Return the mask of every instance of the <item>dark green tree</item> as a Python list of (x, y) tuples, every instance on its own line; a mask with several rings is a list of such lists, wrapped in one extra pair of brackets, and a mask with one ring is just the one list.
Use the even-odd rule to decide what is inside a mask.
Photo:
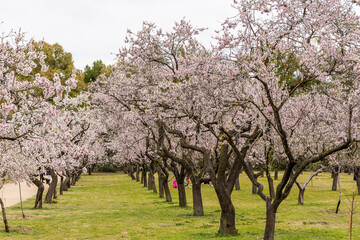
[(91, 67), (88, 65), (85, 66), (84, 73), (84, 82), (87, 83), (96, 81), (96, 80), (101, 73), (106, 69), (106, 65), (100, 60), (96, 60), (98, 61), (94, 61), (92, 67)]

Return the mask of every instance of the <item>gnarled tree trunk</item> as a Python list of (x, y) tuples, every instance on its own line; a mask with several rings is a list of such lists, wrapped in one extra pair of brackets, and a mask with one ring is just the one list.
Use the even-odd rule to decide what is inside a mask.
[(47, 193), (44, 200), (44, 203), (52, 203), (52, 199), (55, 194), (56, 194), (56, 190), (57, 182), (58, 182), (57, 175), (54, 170), (50, 168), (49, 171), (52, 179)]
[(299, 189), (298, 199), (298, 203), (299, 205), (303, 205), (304, 203), (304, 196), (305, 188), (301, 188), (303, 189)]
[(252, 194), (257, 194), (257, 189), (256, 185), (252, 184)]
[(266, 223), (264, 236), (264, 240), (274, 240), (275, 227), (276, 211), (277, 209), (272, 205), (270, 197), (267, 197), (266, 202)]
[(202, 198), (201, 189), (201, 183), (199, 179), (193, 179), (192, 177), (192, 186), (193, 204), (193, 215), (196, 216), (202, 216), (204, 215)]
[(38, 179), (34, 177), (30, 179), (32, 180), (32, 181), (37, 187), (38, 188), (35, 200), (35, 204), (34, 208), (40, 209), (41, 207), (42, 209), (42, 198), (44, 190), (45, 189), (43, 183)]
[(220, 222), (219, 233), (226, 234), (230, 234), (234, 235), (238, 233), (235, 227), (235, 209), (232, 203), (231, 199), (231, 195), (226, 192), (226, 189), (216, 188), (215, 191), (217, 192), (217, 196), (220, 204), (221, 210), (221, 215)]
[(132, 180), (136, 180), (136, 177), (134, 175), (134, 166), (131, 164), (130, 163), (129, 170), (129, 174), (132, 179)]

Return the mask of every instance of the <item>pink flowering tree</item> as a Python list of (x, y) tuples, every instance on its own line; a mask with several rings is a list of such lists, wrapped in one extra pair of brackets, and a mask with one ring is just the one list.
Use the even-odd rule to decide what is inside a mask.
[[(243, 1), (234, 4), (239, 12), (238, 16), (225, 22), (221, 37), (219, 37), (219, 47), (225, 50), (229, 60), (235, 59), (241, 74), (238, 82), (245, 86), (243, 95), (239, 97), (240, 103), (246, 103), (256, 114), (251, 124), (259, 127), (263, 136), (252, 148), (252, 152), (249, 157), (241, 161), (247, 175), (258, 188), (258, 194), (266, 203), (266, 223), (264, 239), (274, 239), (275, 220), (278, 207), (288, 196), (299, 174), (311, 164), (324, 160), (334, 154), (349, 147), (353, 140), (358, 138), (358, 115), (359, 99), (358, 95), (359, 49), (358, 42), (360, 34), (358, 17), (355, 13), (351, 1), (293, 1), (276, 0), (272, 1)], [(284, 175), (275, 189), (270, 173), (270, 162), (273, 155), (286, 158), (287, 163)], [(262, 184), (257, 181), (250, 166), (252, 161), (261, 161), (266, 173), (271, 195), (264, 194)], [(241, 153), (231, 133), (223, 130), (237, 158), (241, 158)]]
[[(40, 63), (41, 67), (41, 71), (48, 71), (44, 63), (45, 55), (40, 51), (36, 51), (32, 41), (26, 41), (22, 33), (11, 32), (7, 35), (2, 35), (0, 45), (0, 93), (1, 97), (0, 114), (1, 144), (4, 150), (1, 155), (0, 174), (2, 180), (9, 179), (13, 181), (19, 181), (24, 180), (31, 181), (31, 176), (39, 174), (39, 164), (35, 157), (30, 158), (26, 157), (26, 148), (29, 148), (35, 142), (29, 142), (30, 137), (43, 126), (47, 125), (55, 110), (55, 106), (63, 96), (63, 92), (68, 91), (77, 83), (73, 76), (66, 81), (66, 86), (62, 85), (57, 75), (51, 80), (41, 77), (41, 73), (34, 74), (33, 71)], [(7, 225), (5, 213), (1, 199), (0, 200), (2, 207), (5, 225), (5, 231), (9, 230)], [(44, 127), (50, 131), (54, 130)]]

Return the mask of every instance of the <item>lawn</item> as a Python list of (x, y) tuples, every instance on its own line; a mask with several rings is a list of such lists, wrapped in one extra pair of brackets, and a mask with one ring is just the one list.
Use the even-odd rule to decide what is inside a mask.
[[(187, 188), (187, 195), (189, 207), (183, 208), (178, 207), (178, 198), (176, 189), (171, 189), (174, 203), (167, 203), (156, 194), (134, 181), (126, 175), (119, 173), (114, 174), (96, 173), (91, 176), (83, 176), (80, 181), (61, 196), (52, 204), (45, 204), (42, 210), (32, 209), (34, 199), (24, 202), (24, 208), (26, 219), (19, 218), (21, 213), (20, 204), (7, 209), (11, 233), (0, 232), (0, 239), (167, 239), (262, 239), (265, 220), (265, 202), (256, 195), (251, 194), (251, 185), (243, 173), (240, 178), (241, 190), (233, 192), (233, 201), (236, 208), (236, 226), (239, 232), (238, 236), (224, 236), (217, 233), (219, 222), (220, 210), (213, 188), (205, 184), (202, 188), (205, 216), (201, 217), (192, 216), (191, 188)], [(339, 215), (334, 213), (338, 199), (338, 192), (331, 191), (332, 178), (326, 173), (321, 173), (309, 186), (305, 193), (305, 202), (304, 206), (297, 205), (297, 188), (295, 187), (287, 200), (281, 205), (277, 215), (276, 232), (275, 239), (339, 239), (347, 239), (348, 231), (349, 216), (347, 202), (344, 193)], [(355, 189), (355, 182), (346, 174), (341, 174), (341, 188), (349, 193)], [(360, 236), (360, 220), (358, 212), (353, 219), (354, 223), (353, 234), (355, 240)], [(306, 173), (300, 176), (300, 182), (304, 182), (311, 173)]]

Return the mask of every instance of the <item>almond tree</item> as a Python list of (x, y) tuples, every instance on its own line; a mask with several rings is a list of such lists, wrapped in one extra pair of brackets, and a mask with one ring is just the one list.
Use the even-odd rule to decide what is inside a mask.
[[(24, 180), (31, 182), (32, 176), (39, 174), (39, 164), (34, 157), (26, 157), (25, 151), (36, 144), (37, 140), (30, 141), (31, 135), (40, 130), (54, 131), (49, 127), (49, 121), (53, 118), (56, 105), (62, 98), (65, 91), (68, 92), (76, 83), (74, 74), (66, 81), (66, 85), (61, 84), (58, 76), (55, 74), (53, 79), (49, 79), (42, 77), (40, 73), (34, 74), (34, 69), (41, 64), (41, 71), (46, 72), (47, 68), (44, 63), (45, 55), (40, 51), (36, 50), (32, 41), (26, 41), (22, 33), (11, 32), (7, 35), (2, 35), (0, 42), (0, 96), (1, 100), (0, 113), (1, 145), (3, 150), (1, 155), (0, 174), (2, 180), (9, 179), (16, 182)], [(1, 199), (0, 200), (2, 207), (5, 225), (5, 231), (9, 230), (7, 225), (5, 213)]]
[[(226, 50), (229, 60), (235, 59), (242, 74), (239, 83), (246, 86), (243, 96), (239, 96), (239, 103), (247, 103), (257, 115), (252, 124), (257, 126), (261, 129), (263, 136), (252, 149), (250, 157), (241, 161), (247, 175), (258, 188), (258, 194), (266, 202), (267, 216), (264, 239), (274, 239), (275, 220), (278, 207), (288, 196), (299, 174), (311, 164), (321, 161), (337, 152), (348, 148), (354, 139), (358, 138), (357, 126), (358, 106), (359, 102), (358, 95), (359, 48), (358, 44), (360, 35), (358, 17), (353, 10), (351, 1), (287, 1), (283, 0), (263, 1), (249, 1), (234, 3), (239, 12), (238, 16), (225, 22), (222, 35), (219, 39), (219, 47)], [(282, 178), (275, 190), (270, 173), (269, 151), (286, 158), (287, 166)], [(250, 162), (263, 158), (262, 163), (266, 173), (270, 190), (270, 196), (263, 194), (263, 185), (258, 182), (249, 166)], [(223, 130), (237, 158), (241, 159), (241, 152), (229, 131)], [(256, 154), (258, 158), (250, 159)]]

